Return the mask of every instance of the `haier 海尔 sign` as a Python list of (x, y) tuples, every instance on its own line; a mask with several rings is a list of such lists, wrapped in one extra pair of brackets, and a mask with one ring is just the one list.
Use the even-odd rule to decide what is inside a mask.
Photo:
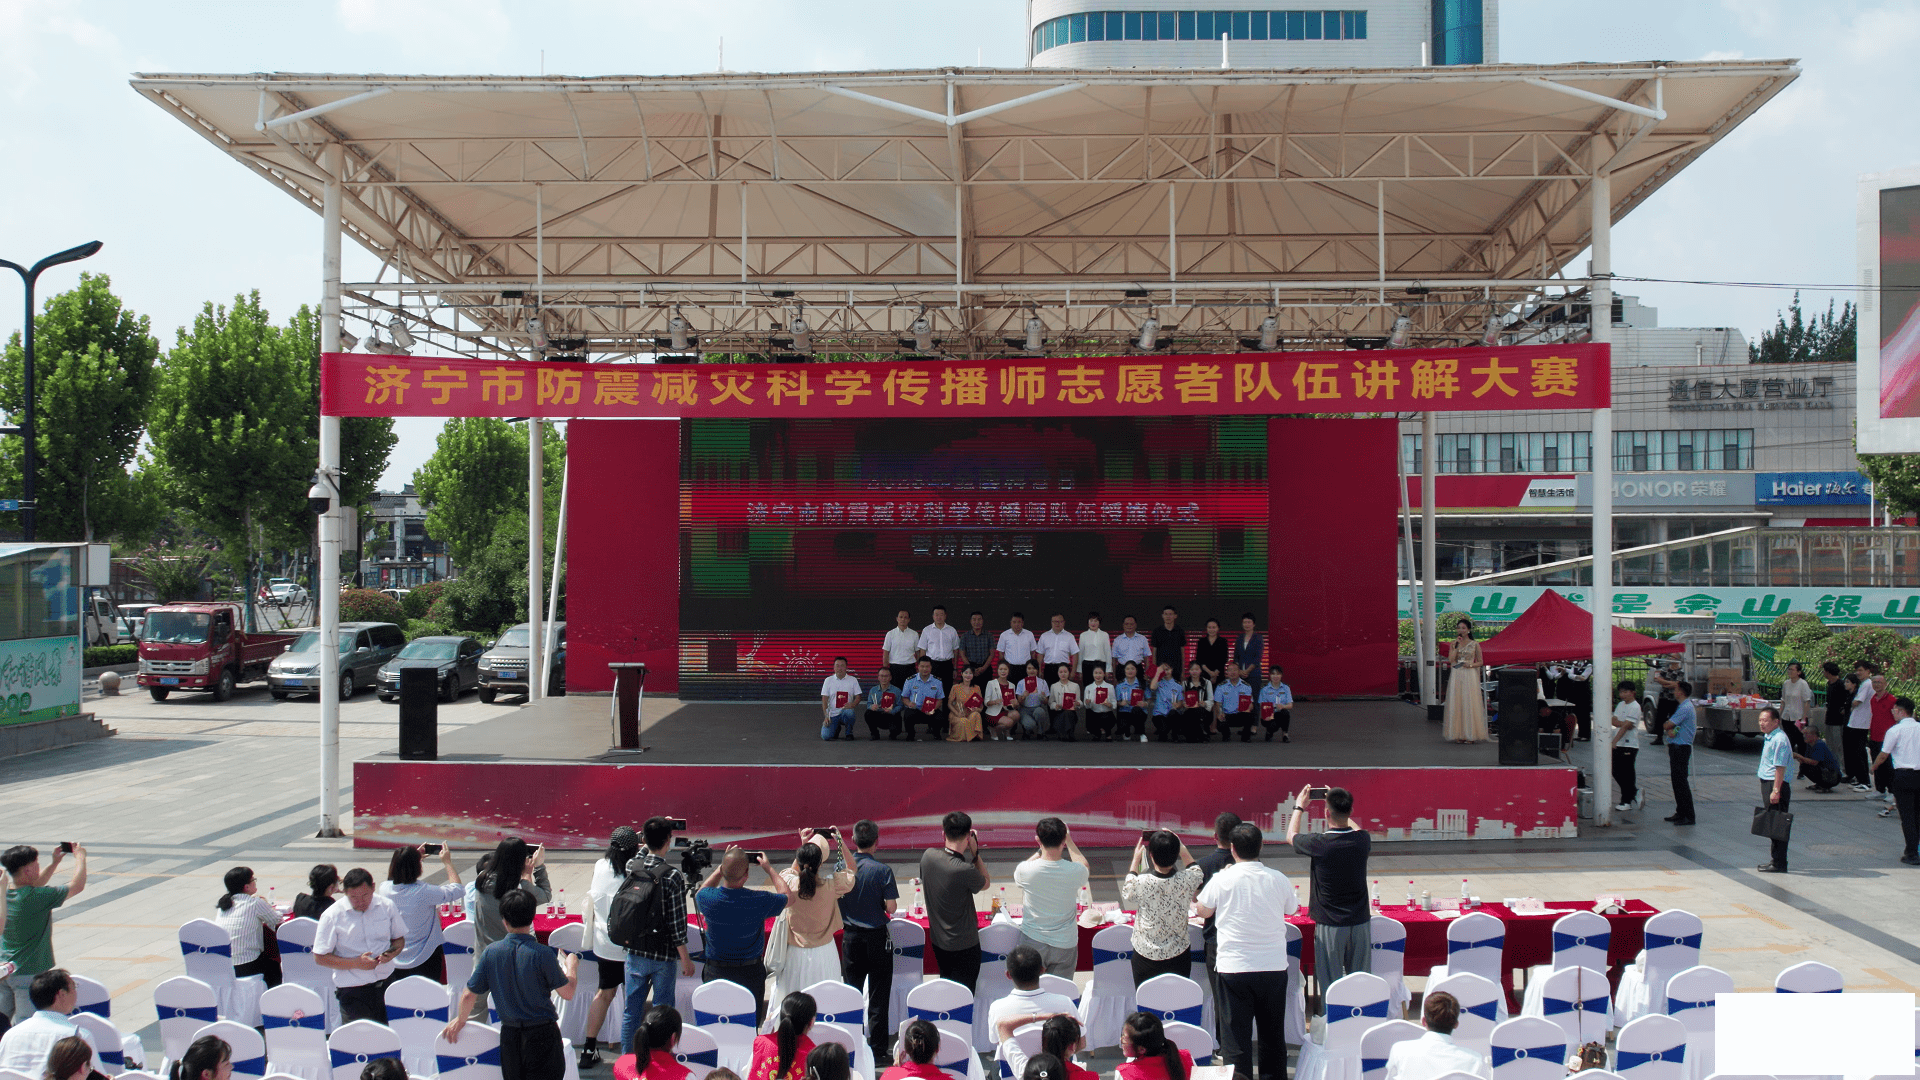
[(1758, 473), (1755, 477), (1755, 505), (1867, 505), (1871, 499), (1872, 488), (1870, 479), (1857, 472), (1784, 472), (1780, 473)]

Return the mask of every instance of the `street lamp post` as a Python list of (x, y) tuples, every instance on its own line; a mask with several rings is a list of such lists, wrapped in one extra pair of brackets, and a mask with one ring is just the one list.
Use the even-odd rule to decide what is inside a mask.
[(24, 377), (23, 384), (24, 398), (23, 423), (16, 429), (5, 429), (4, 433), (22, 435), (24, 442), (23, 484), (21, 515), (23, 538), (29, 542), (35, 539), (37, 455), (34, 434), (35, 399), (34, 386), (34, 356), (35, 288), (38, 276), (49, 267), (88, 258), (102, 248), (101, 241), (93, 241), (43, 258), (28, 268), (0, 258), (0, 264), (17, 272), (22, 277), (25, 293), (25, 315), (23, 329)]

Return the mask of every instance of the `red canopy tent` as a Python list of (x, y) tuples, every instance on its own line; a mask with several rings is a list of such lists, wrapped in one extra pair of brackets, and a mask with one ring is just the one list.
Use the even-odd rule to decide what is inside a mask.
[[(1522, 665), (1592, 657), (1593, 615), (1552, 590), (1546, 590), (1540, 598), (1501, 632), (1481, 643), (1484, 662), (1490, 666)], [(1613, 653), (1614, 657), (1684, 652), (1684, 646), (1613, 626)]]

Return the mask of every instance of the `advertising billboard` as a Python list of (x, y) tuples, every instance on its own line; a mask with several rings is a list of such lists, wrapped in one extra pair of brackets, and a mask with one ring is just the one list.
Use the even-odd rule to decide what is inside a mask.
[(1857, 340), (1858, 448), (1859, 453), (1920, 453), (1920, 168), (1863, 176), (1859, 185), (1857, 235), (1860, 324)]

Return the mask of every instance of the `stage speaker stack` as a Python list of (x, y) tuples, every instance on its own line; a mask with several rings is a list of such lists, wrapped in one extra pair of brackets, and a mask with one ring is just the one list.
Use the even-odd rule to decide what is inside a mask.
[(1535, 765), (1538, 761), (1537, 715), (1538, 709), (1537, 672), (1529, 668), (1502, 668), (1496, 670), (1499, 725), (1499, 765)]
[(411, 667), (400, 670), (399, 695), (399, 757), (403, 760), (437, 760), (437, 707), (439, 694), (438, 673), (433, 668)]

